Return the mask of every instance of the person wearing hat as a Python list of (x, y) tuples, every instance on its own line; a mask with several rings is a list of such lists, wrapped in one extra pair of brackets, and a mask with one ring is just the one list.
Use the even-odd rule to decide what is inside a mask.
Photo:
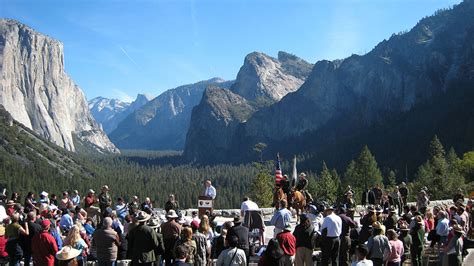
[(31, 242), (31, 246), (33, 258), (36, 265), (53, 266), (55, 260), (55, 256), (58, 251), (58, 247), (55, 238), (49, 233), (51, 222), (49, 219), (44, 219), (41, 224), (42, 231), (34, 236)]
[(463, 227), (460, 225), (455, 224), (452, 229), (454, 233), (454, 235), (450, 240), (448, 244), (444, 248), (443, 252), (446, 254), (448, 263), (449, 266), (461, 266), (462, 264), (463, 239), (464, 231)]
[(138, 223), (139, 224), (129, 232), (127, 237), (128, 241), (127, 257), (132, 260), (132, 265), (145, 264), (149, 263), (150, 264), (156, 261), (155, 253), (154, 250), (159, 247), (160, 243), (156, 234), (153, 229), (149, 227), (146, 223), (150, 218), (150, 215), (143, 211), (139, 211), (135, 218)]
[(404, 221), (402, 219), (399, 223), (399, 229), (400, 233), (399, 238), (401, 242), (402, 240), (404, 251), (404, 252), (401, 258), (401, 265), (403, 265), (404, 261), (410, 257), (410, 250), (412, 243), (412, 238), (409, 232), (408, 224)]
[(228, 239), (233, 236), (236, 236), (238, 239), (238, 243), (237, 247), (245, 251), (246, 257), (248, 262), (250, 257), (249, 248), (249, 232), (248, 228), (242, 225), (242, 221), (241, 217), (238, 215), (236, 216), (235, 216), (233, 221), (234, 225), (234, 226), (229, 229), (227, 233), (226, 239)]
[(377, 217), (375, 212), (375, 208), (372, 204), (367, 207), (367, 212), (364, 214), (360, 220), (360, 223), (362, 227), (359, 234), (359, 243), (365, 243), (371, 235), (371, 227), (373, 223), (377, 221)]
[(423, 219), (420, 215), (416, 215), (414, 219), (415, 223), (413, 227), (410, 232), (412, 239), (413, 242), (411, 246), (410, 250), (412, 265), (415, 266), (421, 266), (422, 254), (424, 248), (425, 236), (425, 232), (423, 228), (424, 222), (423, 223)]
[(289, 176), (285, 174), (280, 181), (280, 184), (283, 192), (286, 194), (287, 198), (287, 199), (291, 199), (291, 183), (288, 177)]
[(345, 266), (350, 265), (350, 254), (351, 246), (352, 242), (350, 236), (351, 230), (357, 227), (357, 223), (351, 218), (347, 211), (344, 207), (339, 207), (339, 216), (342, 222), (342, 228), (340, 238), (339, 262), (339, 265)]
[(15, 210), (14, 205), (15, 207), (15, 202), (12, 200), (8, 200), (6, 206), (7, 207), (6, 210), (6, 214), (10, 217), (14, 214)]
[(457, 214), (459, 217), (459, 223), (463, 228), (463, 229), (466, 234), (469, 230), (470, 224), (470, 219), (469, 214), (464, 210), (466, 210), (466, 206), (463, 203), (459, 203), (457, 209)]
[(289, 224), (286, 224), (284, 230), (278, 234), (276, 238), (278, 241), (284, 253), (283, 260), (284, 265), (293, 265), (294, 261), (295, 261), (296, 247), (296, 240), (295, 236), (291, 233), (292, 229), (291, 224), (287, 223)]
[(101, 187), (101, 192), (98, 197), (99, 206), (101, 214), (102, 215), (104, 214), (106, 209), (109, 207), (111, 207), (112, 201), (112, 199), (109, 193), (110, 190), (108, 186), (107, 185), (105, 185)]
[(94, 206), (94, 205), (98, 203), (98, 200), (95, 195), (95, 191), (91, 189), (89, 189), (87, 195), (83, 200), (84, 204), (84, 208), (87, 213), (87, 217), (91, 218), (95, 221), (94, 225), (97, 225), (101, 223), (100, 207)]
[(182, 227), (175, 221), (178, 217), (175, 210), (169, 210), (166, 215), (167, 221), (161, 225), (161, 231), (163, 235), (164, 247), (165, 247), (164, 258), (166, 265), (170, 265), (174, 259), (173, 249), (174, 249), (177, 240), (180, 235)]
[(382, 266), (383, 264), (384, 253), (390, 251), (390, 247), (388, 238), (384, 234), (385, 227), (379, 222), (374, 222), (372, 226), (373, 229), (372, 236), (368, 238), (367, 246), (369, 250), (370, 258), (373, 262), (373, 266)]
[(404, 181), (400, 185), (398, 191), (399, 189), (401, 204), (402, 207), (406, 205), (407, 205), (407, 200), (409, 192), (407, 187)]
[(40, 198), (39, 203), (42, 204), (49, 205), (50, 203), (50, 201), (48, 197), (49, 194), (47, 192), (43, 191), (40, 194)]
[[(353, 192), (351, 190), (347, 190), (349, 191), (345, 192), (344, 199), (342, 203), (344, 207), (346, 210), (350, 208), (354, 208), (355, 206), (355, 202), (353, 196)], [(352, 217), (351, 217), (352, 219), (354, 218)]]
[(195, 265), (206, 265), (207, 263), (207, 257), (209, 253), (209, 250), (210, 244), (208, 244), (207, 236), (200, 232), (199, 227), (200, 229), (200, 223), (199, 223), (195, 220), (194, 219), (191, 223), (191, 227), (193, 232), (193, 239), (196, 243), (196, 248), (197, 246), (195, 258)]
[(313, 265), (312, 255), (313, 251), (313, 244), (317, 236), (317, 233), (311, 221), (308, 217), (306, 213), (302, 213), (300, 216), (300, 222), (295, 228), (293, 234), (296, 240), (296, 244), (295, 265), (304, 265), (308, 266)]
[(72, 195), (71, 198), (70, 197), (72, 203), (74, 207), (77, 206), (79, 206), (81, 201), (81, 198), (79, 194), (78, 190), (74, 190)]
[(388, 215), (386, 218), (383, 222), (383, 224), (386, 228), (387, 230), (394, 229), (395, 229), (398, 221), (398, 217), (396, 213), (397, 213), (396, 209), (392, 206), (388, 209), (389, 211)]
[(78, 265), (78, 263), (76, 257), (80, 255), (81, 251), (72, 247), (73, 246), (66, 245), (60, 250), (56, 253), (56, 257), (59, 266), (67, 266)]
[(422, 189), (418, 195), (417, 197), (416, 204), (417, 207), (420, 212), (424, 215), (428, 206), (430, 202), (427, 194), (425, 190)]
[(306, 202), (312, 202), (313, 200), (312, 195), (308, 192), (307, 188), (309, 183), (304, 172), (303, 172), (301, 173), (300, 173), (298, 181), (296, 186), (296, 190), (302, 192), (306, 199)]
[(321, 234), (322, 238), (321, 249), (322, 256), (321, 261), (322, 265), (328, 265), (331, 261), (331, 265), (337, 265), (338, 263), (339, 252), (340, 242), (340, 236), (342, 232), (342, 222), (341, 218), (334, 213), (334, 206), (327, 205), (325, 211), (325, 217), (322, 224), (321, 229)]
[(160, 223), (159, 219), (155, 218), (153, 218), (149, 220), (147, 224), (154, 232), (155, 233), (159, 243), (157, 247), (154, 250), (156, 261), (154, 262), (154, 266), (159, 266), (161, 262), (162, 256), (163, 256), (165, 251), (163, 237), (161, 233), (159, 231), (160, 227)]

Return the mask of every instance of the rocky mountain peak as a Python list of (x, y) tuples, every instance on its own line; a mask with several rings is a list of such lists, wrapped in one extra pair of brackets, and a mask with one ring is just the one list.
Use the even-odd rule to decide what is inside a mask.
[(64, 69), (63, 50), (63, 45), (58, 41), (35, 31), (27, 26), (14, 20), (6, 19), (0, 19), (0, 70), (1, 74), (0, 85), (0, 102), (12, 116), (16, 120), (46, 139), (70, 151), (76, 151), (74, 140), (78, 140), (101, 152), (119, 152), (114, 146), (90, 114), (84, 94), (66, 73)]
[(297, 57), (283, 52), (279, 52), (279, 60), (260, 52), (252, 52), (245, 57), (243, 66), (240, 69), (235, 82), (231, 89), (235, 93), (240, 95), (246, 99), (253, 102), (258, 106), (262, 106), (269, 105), (280, 100), (288, 93), (296, 91), (302, 84), (311, 71), (312, 65)]

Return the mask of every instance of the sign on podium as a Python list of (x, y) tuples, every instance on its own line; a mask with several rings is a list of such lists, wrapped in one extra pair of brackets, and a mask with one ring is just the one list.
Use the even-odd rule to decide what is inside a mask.
[(198, 211), (199, 217), (201, 217), (206, 214), (206, 211), (209, 211), (211, 214), (213, 210), (213, 201), (211, 198), (204, 196), (199, 196), (198, 199)]

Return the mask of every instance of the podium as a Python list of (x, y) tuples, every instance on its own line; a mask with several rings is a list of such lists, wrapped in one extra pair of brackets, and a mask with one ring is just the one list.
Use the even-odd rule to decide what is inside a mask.
[(213, 201), (210, 197), (204, 196), (199, 196), (198, 199), (198, 213), (199, 217), (201, 217), (206, 214), (206, 211), (209, 211), (211, 214), (213, 210)]

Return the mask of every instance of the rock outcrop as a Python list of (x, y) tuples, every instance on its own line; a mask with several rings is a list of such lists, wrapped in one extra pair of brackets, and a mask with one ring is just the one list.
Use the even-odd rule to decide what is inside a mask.
[(81, 90), (66, 73), (64, 69), (63, 46), (60, 42), (37, 32), (26, 26), (16, 21), (7, 19), (0, 19), (0, 103), (12, 116), (16, 120), (48, 140), (70, 151), (75, 151), (74, 139), (90, 144), (97, 150), (103, 152), (118, 152), (117, 148), (111, 143), (106, 135), (90, 114), (85, 96)]
[(130, 103), (121, 101), (117, 99), (110, 99), (102, 97), (97, 97), (92, 99), (88, 101), (89, 108), (93, 116), (96, 120), (102, 127), (104, 131), (108, 134), (115, 130), (119, 123), (124, 120), (127, 116), (143, 106), (150, 101), (152, 97), (142, 94), (138, 94), (136, 99)]
[(214, 85), (225, 88), (229, 88), (234, 81), (227, 81), (217, 78), (212, 79), (178, 87), (166, 91), (129, 115), (124, 119), (110, 135), (111, 140), (120, 148), (125, 149), (167, 150), (182, 150), (184, 146), (187, 131), (188, 131), (192, 110), (201, 100), (204, 90), (209, 86)]
[[(474, 86), (473, 69), (474, 1), (467, 0), (451, 9), (441, 10), (434, 15), (423, 19), (411, 30), (403, 34), (395, 34), (388, 40), (381, 41), (371, 52), (364, 55), (353, 55), (343, 60), (317, 62), (303, 85), (297, 91), (290, 93), (274, 104), (256, 111), (245, 123), (240, 123), (228, 148), (220, 147), (227, 156), (220, 161), (247, 161), (255, 157), (252, 148), (255, 143), (262, 142), (269, 144), (265, 153), (281, 152), (288, 157), (294, 154), (308, 154), (333, 163), (343, 164), (356, 155), (365, 144), (369, 144), (380, 159), (405, 165), (414, 153), (413, 161), (420, 160), (418, 148), (439, 133), (449, 146), (462, 147), (473, 141), (467, 137), (472, 130), (472, 90), (466, 89)], [(213, 141), (209, 140), (206, 144), (206, 150), (212, 149)], [(192, 159), (206, 161), (206, 154)], [(462, 118), (464, 122), (456, 122)]]
[(312, 65), (301, 59), (293, 55), (283, 52), (279, 52), (278, 59), (269, 56), (263, 53), (257, 52), (253, 52), (245, 57), (244, 63), (239, 71), (235, 82), (231, 88), (232, 92), (242, 96), (246, 99), (255, 103), (259, 106), (263, 106), (270, 105), (280, 100), (289, 93), (297, 90), (303, 83), (311, 71)]
[(311, 72), (312, 65), (293, 55), (280, 51), (277, 59), (258, 52), (253, 52), (245, 57), (244, 64), (240, 69), (235, 82), (229, 90), (214, 88), (206, 91), (203, 99), (193, 112), (185, 146), (184, 156), (186, 160), (200, 162), (227, 162), (239, 157), (239, 155), (231, 155), (229, 148), (242, 137), (237, 131), (252, 115), (255, 111), (266, 108), (279, 101), (286, 95), (297, 90)]
[[(220, 160), (228, 157), (228, 148), (231, 144), (237, 127), (252, 115), (255, 109), (246, 99), (234, 93), (229, 90), (216, 87), (208, 87), (205, 91), (200, 104), (194, 108), (192, 112), (191, 123), (187, 134), (186, 141), (191, 143), (186, 143), (187, 150), (185, 150), (184, 157), (191, 161), (200, 160), (219, 162)], [(212, 145), (207, 146), (212, 139)]]

